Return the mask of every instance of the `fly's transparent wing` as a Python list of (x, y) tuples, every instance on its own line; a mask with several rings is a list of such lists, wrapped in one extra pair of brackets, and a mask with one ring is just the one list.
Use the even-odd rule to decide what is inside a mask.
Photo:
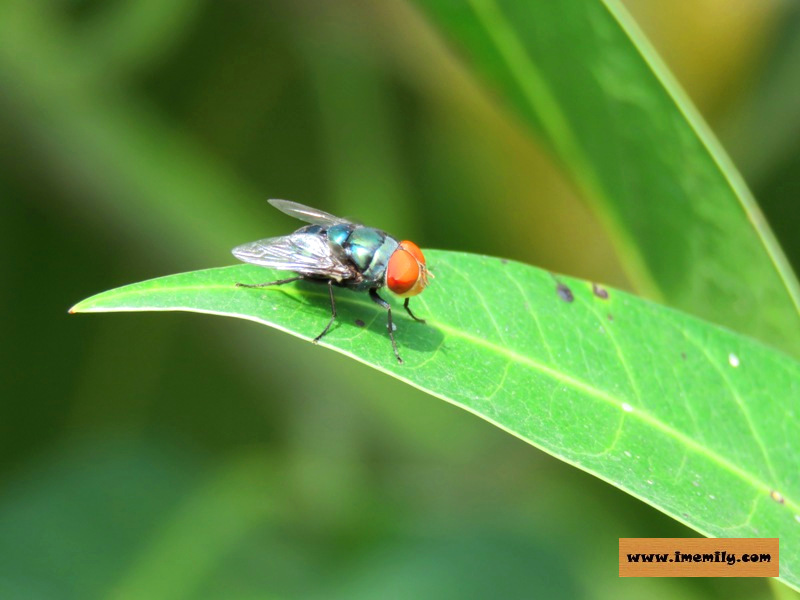
[(287, 200), (271, 199), (268, 202), (286, 214), (306, 222), (318, 225), (326, 226), (351, 222), (346, 219), (340, 218), (320, 210)]
[(241, 261), (265, 267), (296, 272), (303, 275), (325, 277), (340, 281), (349, 279), (355, 276), (353, 266), (342, 261), (332, 250), (327, 240), (314, 233), (296, 232), (289, 235), (259, 240), (238, 246), (232, 250), (232, 254)]

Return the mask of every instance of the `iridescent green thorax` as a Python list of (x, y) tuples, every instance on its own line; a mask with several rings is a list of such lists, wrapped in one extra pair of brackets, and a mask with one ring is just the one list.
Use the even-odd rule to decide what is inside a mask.
[(382, 286), (385, 281), (385, 272), (389, 258), (399, 245), (398, 241), (381, 230), (369, 227), (347, 223), (334, 225), (327, 229), (328, 240), (331, 245), (340, 247), (344, 254), (357, 268), (364, 278), (359, 284), (350, 287), (357, 289), (365, 289)]

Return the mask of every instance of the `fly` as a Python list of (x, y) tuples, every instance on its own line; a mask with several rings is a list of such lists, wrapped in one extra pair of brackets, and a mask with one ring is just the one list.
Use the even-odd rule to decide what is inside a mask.
[(337, 317), (333, 286), (368, 292), (371, 299), (387, 311), (387, 326), (394, 353), (399, 363), (403, 363), (396, 345), (391, 305), (377, 293), (383, 286), (404, 299), (404, 308), (413, 319), (422, 323), (426, 321), (415, 316), (409, 307), (409, 298), (422, 292), (427, 285), (429, 275), (423, 254), (417, 245), (409, 241), (399, 241), (382, 230), (358, 224), (301, 204), (285, 200), (270, 199), (270, 204), (288, 215), (309, 223), (289, 235), (264, 239), (238, 246), (231, 251), (241, 261), (269, 268), (294, 272), (296, 276), (258, 284), (237, 283), (237, 287), (258, 288), (284, 284), (299, 280), (309, 280), (327, 284), (331, 303), (331, 319), (324, 329), (312, 342), (317, 343), (329, 330)]

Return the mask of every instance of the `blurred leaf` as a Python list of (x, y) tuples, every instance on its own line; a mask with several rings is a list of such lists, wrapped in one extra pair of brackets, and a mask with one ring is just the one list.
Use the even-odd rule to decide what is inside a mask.
[[(415, 302), (417, 315), (429, 320), (427, 326), (412, 321), (395, 308), (396, 337), (405, 365), (396, 363), (386, 331), (385, 313), (363, 294), (337, 289), (338, 322), (321, 343), (470, 411), (539, 448), (614, 484), (708, 536), (775, 537), (782, 538), (781, 575), (790, 585), (800, 584), (800, 534), (797, 527), (800, 511), (800, 481), (795, 477), (800, 436), (798, 416), (785, 400), (800, 394), (800, 363), (747, 338), (619, 291), (610, 291), (567, 277), (559, 285), (550, 273), (515, 262), (454, 252), (428, 251), (428, 261), (437, 279)], [(235, 282), (257, 283), (281, 277), (258, 267), (242, 265), (162, 277), (99, 294), (76, 305), (72, 312), (182, 310), (239, 317), (269, 325), (305, 339), (314, 338), (330, 319), (326, 288), (309, 283), (260, 289), (237, 288)]]
[(5, 484), (0, 499), (0, 566), (0, 596), (4, 598), (104, 598), (147, 538), (156, 530), (164, 513), (173, 510), (197, 483), (202, 471), (197, 459), (181, 449), (149, 440), (133, 439), (117, 430), (107, 438), (69, 439), (50, 450)]
[[(559, 556), (545, 539), (538, 539), (527, 532), (485, 532), (477, 524), (474, 530), (441, 533), (436, 530), (383, 544), (356, 565), (356, 576), (337, 583), (321, 597), (326, 599), (369, 600), (379, 595), (386, 600), (412, 598), (437, 598), (448, 597), (466, 599), (505, 598), (529, 598), (531, 586), (535, 584), (536, 596), (554, 599), (571, 599), (582, 597), (579, 580), (572, 571), (572, 562), (563, 555)], [(538, 556), (539, 560), (531, 561), (531, 556)]]
[(417, 0), (446, 35), (456, 41), (477, 74), (486, 80), (505, 102), (547, 142), (610, 231), (633, 282), (644, 293), (705, 318), (733, 328), (800, 355), (800, 287), (790, 267), (739, 174), (622, 7), (614, 0), (566, 0), (562, 2), (514, 2), (503, 0), (472, 0), (468, 2), (437, 2)]
[(719, 113), (738, 100), (753, 74), (758, 68), (768, 41), (787, 4), (781, 0), (736, 0), (735, 8), (729, 0), (699, 0), (689, 3), (667, 3), (662, 0), (621, 0), (650, 42), (705, 118), (714, 121)]
[(192, 25), (201, 4), (193, 0), (173, 0), (169, 3), (156, 0), (119, 0), (115, 2), (99, 4), (101, 11), (88, 22), (80, 27), (80, 31), (76, 36), (85, 47), (87, 52), (103, 67), (103, 76), (117, 78), (136, 69), (140, 70), (154, 60), (158, 59), (170, 48), (178, 45)]
[[(245, 545), (253, 531), (269, 528), (282, 495), (277, 493), (268, 458), (262, 450), (250, 448), (214, 466), (198, 458), (198, 454), (168, 442), (145, 438), (131, 438), (118, 431), (113, 439), (72, 439), (47, 453), (40, 464), (30, 468), (0, 495), (0, 525), (4, 531), (0, 544), (0, 595), (4, 598), (176, 598), (197, 597), (197, 590), (223, 566), (228, 555)], [(272, 573), (276, 586), (280, 575), (274, 561), (267, 568), (262, 563), (260, 571)]]
[(0, 3), (0, 82), (8, 83), (0, 97), (1, 118), (9, 128), (25, 127), (27, 144), (35, 148), (35, 155), (57, 179), (60, 187), (70, 190), (86, 216), (107, 228), (109, 223), (123, 223), (138, 235), (149, 232), (153, 242), (141, 246), (145, 250), (159, 246), (185, 262), (208, 262), (199, 257), (203, 247), (238, 238), (247, 224), (257, 222), (255, 210), (249, 211), (245, 204), (259, 194), (213, 154), (144, 103), (98, 76), (93, 59), (80, 42), (69, 37), (59, 21), (34, 2)]
[(774, 169), (796, 154), (797, 142), (800, 135), (800, 59), (800, 6), (796, 3), (785, 3), (782, 7), (780, 29), (773, 34), (771, 53), (757, 76), (758, 82), (740, 104), (733, 109), (722, 124), (721, 137), (749, 181), (761, 182), (772, 174)]
[(195, 491), (184, 504), (160, 530), (124, 578), (118, 583), (110, 597), (118, 600), (147, 598), (152, 599), (193, 597), (226, 555), (243, 542), (257, 526), (270, 518), (275, 511), (275, 501), (269, 476), (267, 456), (262, 453), (252, 453), (227, 463), (199, 490)]

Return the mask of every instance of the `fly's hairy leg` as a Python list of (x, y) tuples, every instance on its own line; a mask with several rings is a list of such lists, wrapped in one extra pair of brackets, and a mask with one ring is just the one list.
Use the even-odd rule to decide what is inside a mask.
[(334, 322), (336, 318), (336, 310), (334, 297), (333, 290), (333, 284), (332, 280), (328, 280), (328, 284), (330, 300), (331, 304), (331, 311), (332, 315), (329, 322), (321, 333), (312, 340), (313, 343), (317, 343), (329, 330), (331, 326)]
[(409, 298), (406, 298), (404, 302), (404, 307), (405, 309), (412, 318), (413, 319), (418, 322), (424, 324), (427, 322), (423, 319), (419, 318), (414, 315), (409, 306)]
[(302, 275), (290, 278), (277, 280), (270, 282), (255, 284), (235, 283), (236, 287), (253, 288), (258, 288), (284, 284), (303, 279)]
[(376, 289), (372, 287), (369, 291), (370, 298), (378, 305), (387, 310), (387, 315), (388, 321), (387, 326), (389, 335), (395, 355), (399, 363), (404, 363), (399, 354), (393, 331), (392, 314), (391, 307), (389, 303), (379, 296)]

